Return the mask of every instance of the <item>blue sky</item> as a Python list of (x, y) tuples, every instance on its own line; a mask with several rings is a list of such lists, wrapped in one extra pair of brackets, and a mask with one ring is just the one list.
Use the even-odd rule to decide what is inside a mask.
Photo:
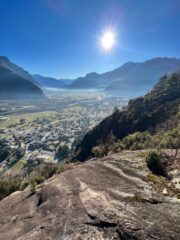
[[(115, 68), (128, 61), (141, 61), (158, 56), (176, 57), (180, 57), (180, 0), (0, 0), (0, 55), (6, 56), (32, 73), (38, 73), (49, 76), (60, 78), (73, 78), (84, 75), (89, 72), (95, 71), (101, 73)], [(99, 38), (105, 30), (111, 28), (116, 34), (116, 44), (112, 50), (107, 53), (101, 47)]]

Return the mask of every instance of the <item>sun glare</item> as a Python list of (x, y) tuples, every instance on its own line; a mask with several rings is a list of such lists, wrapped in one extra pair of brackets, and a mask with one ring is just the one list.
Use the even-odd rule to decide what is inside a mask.
[(107, 50), (111, 50), (115, 43), (115, 34), (111, 31), (107, 31), (102, 35), (101, 40), (101, 45), (103, 49)]

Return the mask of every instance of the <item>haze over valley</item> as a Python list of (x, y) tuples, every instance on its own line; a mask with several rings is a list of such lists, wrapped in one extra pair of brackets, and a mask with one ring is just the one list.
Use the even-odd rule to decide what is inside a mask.
[[(0, 57), (0, 68), (1, 99), (5, 98), (9, 99), (18, 98), (43, 98), (43, 89), (49, 88), (56, 90), (60, 89), (73, 90), (96, 90), (102, 91), (106, 93), (116, 94), (120, 96), (127, 97), (125, 96), (132, 97), (142, 95), (151, 89), (153, 86), (161, 76), (178, 71), (180, 68), (180, 58), (165, 58), (159, 57), (148, 60), (144, 62), (129, 62), (124, 64), (118, 68), (114, 70), (101, 74), (95, 72), (89, 73), (84, 77), (80, 77), (74, 80), (70, 79), (55, 79), (51, 77), (45, 77), (39, 74), (33, 75), (26, 70), (12, 62), (6, 57)], [(27, 84), (27, 88), (25, 87)]]

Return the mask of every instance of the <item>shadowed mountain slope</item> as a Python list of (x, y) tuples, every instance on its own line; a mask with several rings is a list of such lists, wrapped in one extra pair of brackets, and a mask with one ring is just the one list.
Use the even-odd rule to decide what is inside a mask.
[(4, 56), (0, 56), (0, 66), (1, 66), (11, 71), (12, 72), (13, 72), (27, 79), (35, 84), (37, 84), (35, 80), (31, 74), (27, 71), (25, 70), (21, 67), (11, 61), (6, 57)]
[(45, 97), (42, 91), (36, 84), (36, 82), (32, 76), (22, 68), (18, 66), (11, 62), (8, 58), (4, 57), (0, 57), (0, 99), (22, 99), (20, 98), (27, 99), (29, 98), (34, 99), (40, 99)]
[(28, 98), (35, 99), (40, 99), (45, 97), (41, 89), (32, 82), (27, 79), (24, 77), (1, 66), (0, 67), (0, 99), (30, 99)]

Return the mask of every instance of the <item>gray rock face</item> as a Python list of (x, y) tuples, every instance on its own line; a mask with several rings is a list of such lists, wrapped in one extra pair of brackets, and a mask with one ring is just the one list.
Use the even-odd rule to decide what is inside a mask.
[(115, 239), (128, 240), (126, 239), (141, 240), (161, 239), (166, 240), (179, 239), (180, 235), (180, 206), (179, 201), (173, 194), (163, 195), (163, 189), (152, 182), (148, 180), (148, 170), (143, 159), (139, 153), (131, 152), (125, 152), (121, 154), (117, 154), (98, 160), (92, 160), (73, 169), (47, 180), (43, 185), (39, 185), (35, 194), (31, 194), (28, 189), (22, 192), (15, 192), (0, 202), (0, 239), (3, 240), (54, 240), (58, 239), (75, 240), (85, 240), (89, 239), (106, 240)]

